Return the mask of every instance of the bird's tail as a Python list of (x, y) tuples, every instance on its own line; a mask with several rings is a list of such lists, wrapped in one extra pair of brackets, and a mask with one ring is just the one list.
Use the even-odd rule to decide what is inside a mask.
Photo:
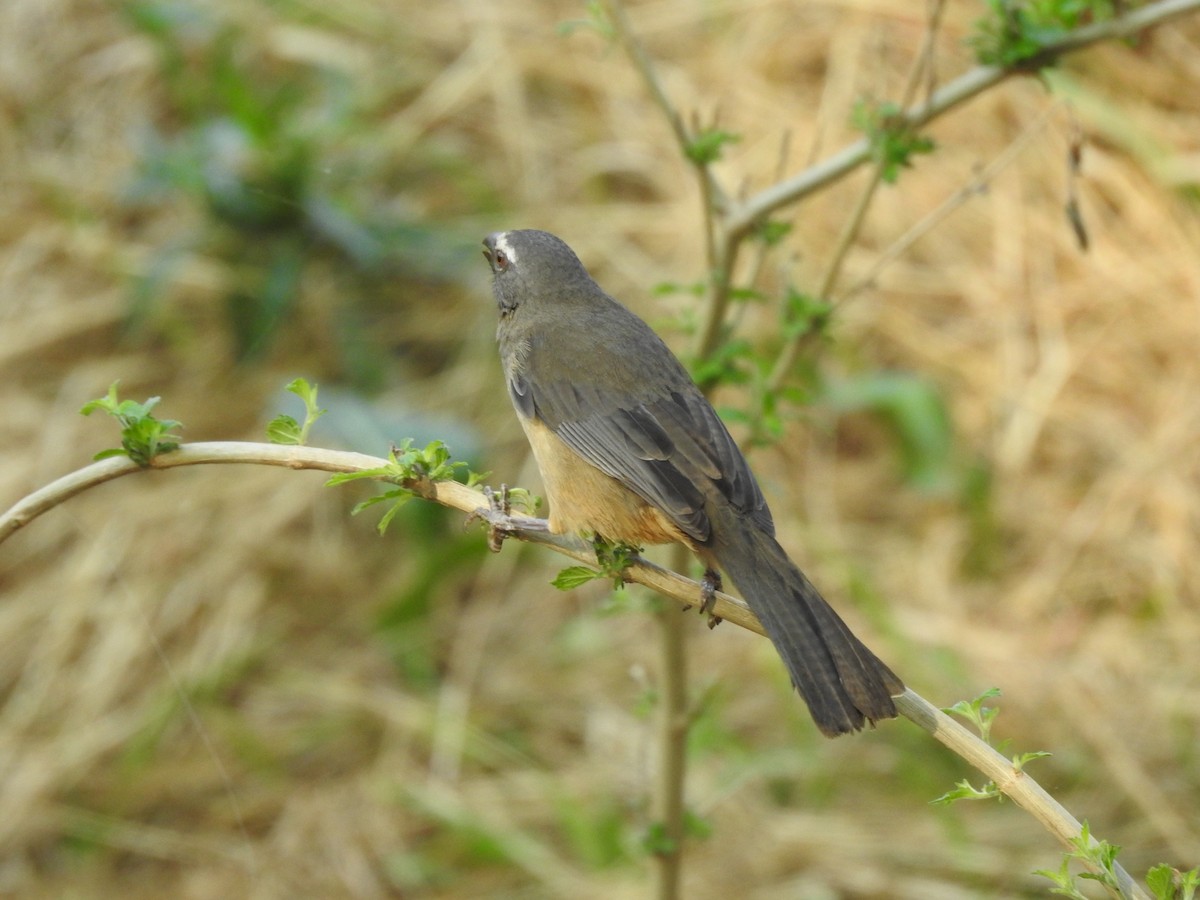
[(904, 692), (904, 683), (853, 634), (770, 534), (741, 522), (739, 527), (724, 530), (721, 546), (711, 548), (720, 566), (726, 571), (762, 624), (785, 663), (819, 730), (831, 737), (861, 729), (865, 723), (897, 716), (892, 698)]

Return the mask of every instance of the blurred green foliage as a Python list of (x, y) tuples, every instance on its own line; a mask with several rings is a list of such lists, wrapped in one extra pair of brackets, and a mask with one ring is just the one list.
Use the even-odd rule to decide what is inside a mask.
[[(226, 319), (238, 361), (258, 359), (287, 324), (303, 293), (304, 278), (317, 265), (334, 286), (339, 354), (343, 378), (361, 388), (377, 387), (382, 379), (382, 347), (369, 326), (371, 305), (401, 302), (393, 293), (397, 279), (453, 281), (466, 244), (444, 228), (403, 211), (398, 196), (422, 181), (422, 168), (432, 164), (416, 149), (400, 163), (379, 152), (379, 110), (371, 108), (348, 73), (263, 52), (262, 39), (198, 4), (160, 0), (130, 0), (121, 8), (130, 26), (152, 42), (157, 52), (160, 101), (139, 149), (136, 177), (126, 199), (139, 206), (191, 206), (196, 222), (159, 249), (135, 287), (132, 319), (135, 326), (150, 321), (187, 253), (198, 253), (223, 265)], [(472, 184), (473, 202), (489, 205), (478, 184)]]
[(975, 23), (975, 32), (969, 42), (981, 64), (1008, 67), (1028, 66), (1046, 46), (1062, 39), (1071, 31), (1090, 22), (1112, 18), (1120, 4), (1113, 0), (985, 0), (990, 13)]
[(445, 600), (445, 595), (467, 590), (458, 586), (469, 583), (488, 555), (486, 545), (474, 530), (466, 531), (461, 526), (461, 515), (444, 507), (429, 503), (413, 503), (403, 507), (396, 517), (403, 555), (410, 565), (404, 579), (384, 595), (374, 616), (373, 633), (406, 685), (413, 689), (435, 691), (441, 683), (444, 648), (438, 642), (438, 621), (431, 614), (436, 604)]
[(560, 796), (555, 805), (559, 828), (572, 856), (590, 868), (597, 870), (608, 868), (627, 862), (632, 855), (633, 833), (628, 821), (628, 810), (613, 794), (605, 793), (597, 797)]
[(911, 373), (875, 371), (827, 384), (823, 398), (834, 410), (842, 414), (869, 412), (885, 425), (894, 440), (903, 476), (910, 484), (928, 490), (938, 490), (948, 487), (955, 468), (952, 460), (953, 438), (950, 416), (939, 391), (928, 379)]
[(692, 136), (691, 140), (685, 149), (685, 154), (690, 161), (701, 165), (705, 165), (718, 161), (721, 157), (727, 144), (735, 143), (741, 140), (741, 135), (714, 127), (700, 130)]
[(932, 139), (916, 132), (904, 119), (904, 109), (892, 102), (876, 103), (860, 100), (855, 105), (852, 116), (853, 125), (865, 134), (870, 144), (873, 158), (879, 167), (880, 177), (885, 183), (895, 184), (903, 168), (912, 167), (912, 156), (932, 153), (936, 146)]

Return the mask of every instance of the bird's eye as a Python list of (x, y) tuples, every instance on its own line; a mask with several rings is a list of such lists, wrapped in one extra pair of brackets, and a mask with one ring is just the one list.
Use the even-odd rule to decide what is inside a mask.
[(503, 270), (507, 268), (509, 263), (509, 260), (506, 254), (500, 250), (496, 250), (493, 255), (494, 263), (497, 270)]

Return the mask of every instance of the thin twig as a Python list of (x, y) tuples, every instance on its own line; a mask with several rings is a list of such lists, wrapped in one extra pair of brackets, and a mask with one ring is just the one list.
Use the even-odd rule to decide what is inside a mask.
[[(655, 824), (663, 830), (653, 852), (657, 861), (655, 896), (660, 900), (673, 900), (681, 895), (683, 877), (683, 854), (686, 835), (686, 783), (688, 738), (691, 722), (685, 620), (674, 603), (666, 601), (657, 613), (659, 642), (659, 670), (657, 683), (658, 759), (652, 808)], [(687, 550), (680, 545), (673, 559), (673, 565), (682, 569), (687, 563)]]
[(710, 283), (701, 326), (696, 341), (696, 354), (699, 359), (708, 359), (722, 343), (722, 333), (731, 296), (733, 274), (741, 244), (739, 240), (732, 238), (727, 230), (722, 229), (714, 248), (714, 263), (711, 268)]
[[(815, 295), (819, 302), (827, 301), (839, 276), (849, 250), (860, 230), (868, 209), (882, 181), (884, 166), (880, 162), (873, 170), (839, 236), (829, 265)], [(798, 330), (785, 341), (766, 381), (765, 388), (768, 393), (775, 393), (781, 388), (794, 367), (811, 332)]]
[[(827, 302), (831, 297), (851, 248), (857, 239), (871, 204), (883, 180), (889, 161), (878, 157), (850, 215), (843, 226), (815, 295), (818, 302)], [(906, 80), (900, 103), (901, 108), (910, 106), (919, 86), (931, 70), (936, 36), (942, 17), (945, 0), (933, 0), (922, 44), (915, 57)], [(798, 359), (808, 333), (803, 331), (798, 331), (785, 342), (766, 382), (766, 390), (772, 394), (781, 388)]]
[[(135, 473), (204, 464), (252, 464), (336, 472), (355, 472), (386, 466), (387, 460), (352, 452), (245, 442), (186, 443), (176, 450), (154, 457), (146, 469), (123, 457), (110, 458), (75, 471), (28, 495), (0, 516), (0, 543), (45, 513), (90, 488)], [(995, 783), (998, 789), (1028, 812), (1069, 849), (1081, 833), (1081, 824), (1021, 769), (909, 688), (897, 698), (897, 710)], [(644, 560), (637, 560), (626, 571), (626, 580), (644, 585), (670, 599), (697, 608), (704, 602), (698, 582)], [(419, 497), (469, 514), (489, 507), (488, 498), (480, 491), (452, 481), (412, 480), (403, 485)], [(542, 526), (513, 533), (516, 539), (542, 544), (585, 564), (596, 565), (595, 553), (590, 544), (577, 537), (549, 534)], [(762, 625), (742, 600), (717, 591), (713, 611), (719, 618), (765, 636)], [(1150, 900), (1122, 867), (1114, 865), (1124, 896), (1138, 900)]]
[(633, 29), (621, 0), (603, 0), (603, 7), (616, 37), (626, 52), (654, 101), (666, 119), (674, 135), (682, 157), (691, 163), (699, 180), (706, 220), (706, 253), (710, 268), (715, 270), (717, 253), (717, 226), (715, 213), (726, 206), (725, 194), (707, 162), (699, 159), (691, 152), (694, 136), (700, 130), (698, 126), (689, 131), (682, 116), (671, 101), (652, 61)]
[[(931, 97), (902, 114), (898, 123), (915, 129), (939, 117), (1005, 79), (1051, 63), (1060, 56), (1105, 40), (1124, 38), (1200, 9), (1200, 0), (1162, 0), (1156, 3), (1134, 9), (1118, 18), (1094, 23), (1075, 29), (1050, 45), (1020, 68), (981, 66), (969, 71), (934, 93)], [(730, 207), (725, 222), (727, 233), (741, 237), (749, 233), (753, 226), (778, 208), (797, 201), (838, 179), (871, 158), (870, 142), (865, 138), (855, 142), (832, 156), (791, 178), (772, 185), (744, 202)]]
[[(685, 833), (685, 802), (687, 743), (690, 720), (685, 635), (680, 617), (666, 610), (659, 614), (660, 660), (658, 703), (659, 766), (653, 803), (653, 815), (662, 834), (654, 855), (657, 900), (674, 900), (679, 897), (682, 883), (682, 856)], [(692, 151), (693, 135), (701, 130), (697, 121), (691, 133), (669, 98), (653, 64), (634, 31), (620, 0), (604, 0), (603, 4), (614, 31), (674, 132), (681, 153), (693, 166), (700, 186), (707, 263), (709, 272), (707, 300), (696, 343), (697, 359), (706, 360), (718, 348), (726, 315), (738, 245), (727, 240), (720, 219), (726, 204), (725, 194), (715, 177), (708, 161)], [(679, 568), (686, 564), (686, 554), (675, 557)]]
[(633, 29), (621, 0), (603, 0), (603, 6), (617, 38), (630, 58), (655, 103), (663, 114), (676, 138), (682, 156), (692, 164), (699, 180), (705, 228), (706, 256), (709, 273), (709, 284), (702, 325), (698, 334), (696, 353), (701, 360), (710, 356), (720, 344), (722, 328), (731, 294), (731, 285), (738, 252), (737, 240), (730, 240), (723, 218), (729, 203), (726, 193), (717, 180), (708, 162), (698, 158), (691, 152), (694, 134), (688, 130), (683, 118), (672, 103), (650, 58)]
[(1059, 105), (1053, 105), (1046, 108), (1035, 122), (1022, 131), (1013, 141), (966, 183), (913, 225), (890, 245), (881, 251), (865, 274), (857, 281), (832, 299), (839, 304), (873, 284), (883, 270), (927, 234), (973, 197), (985, 193), (992, 179), (1015, 161), (1031, 140), (1044, 129)]
[(603, 7), (615, 34), (650, 92), (652, 98), (668, 122), (684, 155), (691, 142), (691, 137), (681, 116), (671, 102), (659, 78), (652, 62), (632, 28), (621, 0), (603, 0)]
[(921, 46), (916, 54), (902, 93), (901, 106), (906, 107), (911, 105), (918, 89), (923, 84), (930, 85), (930, 95), (935, 78), (934, 61), (937, 34), (940, 28), (946, 0), (930, 0), (928, 19)]
[[(903, 716), (916, 724), (969, 764), (987, 776), (999, 790), (1032, 816), (1068, 849), (1075, 849), (1073, 842), (1082, 834), (1082, 824), (1030, 776), (968, 729), (910, 689), (896, 699), (897, 709)], [(1150, 900), (1149, 896), (1119, 863), (1114, 861), (1113, 867), (1118, 883), (1120, 896), (1134, 900)], [(1093, 836), (1091, 846), (1098, 846), (1099, 841)]]

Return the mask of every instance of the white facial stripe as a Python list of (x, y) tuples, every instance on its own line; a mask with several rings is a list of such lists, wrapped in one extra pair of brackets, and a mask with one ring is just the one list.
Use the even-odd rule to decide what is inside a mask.
[(495, 249), (505, 255), (508, 259), (510, 263), (514, 265), (518, 263), (518, 258), (516, 252), (507, 240), (507, 233), (503, 233), (498, 235), (495, 241)]

